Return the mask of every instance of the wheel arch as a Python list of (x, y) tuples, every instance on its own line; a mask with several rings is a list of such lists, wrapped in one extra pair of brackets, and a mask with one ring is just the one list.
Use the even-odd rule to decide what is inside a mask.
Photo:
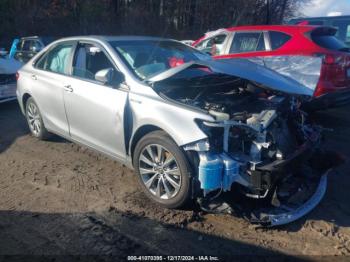
[(27, 101), (30, 97), (33, 97), (28, 93), (24, 93), (22, 97), (22, 104), (24, 108), (25, 106), (25, 105)]
[(188, 174), (190, 178), (191, 187), (192, 189), (191, 198), (194, 199), (198, 196), (200, 191), (199, 184), (197, 176), (198, 176), (198, 171), (196, 167), (199, 165), (199, 161), (198, 154), (193, 151), (185, 151), (167, 131), (160, 127), (152, 124), (148, 124), (142, 126), (137, 129), (132, 138), (130, 144), (130, 153), (131, 163), (134, 167), (134, 154), (137, 143), (145, 136), (150, 133), (156, 131), (161, 131), (165, 134), (169, 136), (180, 149), (184, 154), (184, 156), (187, 161), (190, 172)]
[[(148, 124), (142, 126), (138, 128), (132, 137), (130, 143), (130, 152), (129, 152), (131, 159), (131, 164), (133, 164), (134, 153), (137, 143), (146, 135), (152, 132), (157, 131), (162, 131), (167, 135), (181, 148), (182, 148), (171, 135), (171, 134), (162, 128), (158, 126), (150, 124)], [(189, 151), (184, 151), (185, 154), (187, 159), (192, 167), (196, 164), (196, 159), (195, 161), (193, 152)]]
[(133, 156), (135, 148), (140, 139), (149, 133), (150, 133), (154, 131), (162, 131), (166, 133), (168, 133), (158, 126), (149, 124), (150, 125), (145, 125), (138, 128), (135, 132), (131, 139), (130, 148), (130, 155), (133, 165)]

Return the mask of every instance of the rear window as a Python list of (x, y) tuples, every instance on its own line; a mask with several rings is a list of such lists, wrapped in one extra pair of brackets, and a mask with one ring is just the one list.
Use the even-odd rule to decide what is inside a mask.
[(311, 34), (311, 38), (313, 42), (317, 44), (319, 46), (328, 49), (338, 51), (349, 51), (349, 49), (344, 42), (340, 40), (335, 36), (336, 32), (336, 29), (332, 28), (319, 28), (314, 30)]
[(338, 29), (338, 30), (335, 36), (339, 39), (343, 41), (348, 43), (350, 40), (350, 20), (337, 20), (332, 23), (332, 26)]
[(278, 49), (279, 48), (285, 44), (285, 43), (291, 39), (291, 36), (287, 34), (280, 32), (274, 31), (270, 31), (269, 33), (270, 37), (271, 45), (272, 50)]
[(313, 41), (318, 45), (324, 48), (337, 51), (348, 51), (348, 47), (345, 45), (346, 44), (334, 36), (315, 36), (314, 38), (313, 36)]
[(320, 20), (312, 20), (314, 21), (310, 20), (312, 21), (308, 21), (308, 25), (324, 25), (324, 21)]

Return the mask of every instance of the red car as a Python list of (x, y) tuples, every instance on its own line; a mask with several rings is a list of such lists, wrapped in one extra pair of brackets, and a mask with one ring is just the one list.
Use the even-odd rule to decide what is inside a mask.
[[(350, 99), (350, 50), (346, 45), (335, 37), (337, 29), (332, 27), (315, 26), (305, 25), (263, 25), (259, 26), (245, 26), (228, 28), (210, 32), (192, 44), (192, 46), (198, 49), (211, 54), (216, 59), (246, 58), (253, 59), (259, 58), (261, 63), (268, 65), (274, 70), (291, 77), (309, 84), (314, 91), (313, 106), (320, 107), (332, 107), (347, 104)], [(283, 59), (284, 63), (280, 63)]]

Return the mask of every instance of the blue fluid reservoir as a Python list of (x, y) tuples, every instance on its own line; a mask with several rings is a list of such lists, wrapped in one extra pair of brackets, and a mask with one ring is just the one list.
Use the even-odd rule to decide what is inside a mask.
[(228, 155), (224, 153), (220, 155), (224, 165), (223, 172), (223, 191), (229, 191), (231, 188), (232, 183), (236, 180), (239, 174), (239, 163), (235, 160), (228, 156)]
[(218, 189), (222, 188), (223, 162), (218, 154), (210, 153), (201, 153), (200, 155), (199, 174), (199, 180), (201, 184), (201, 188), (203, 189), (205, 193)]

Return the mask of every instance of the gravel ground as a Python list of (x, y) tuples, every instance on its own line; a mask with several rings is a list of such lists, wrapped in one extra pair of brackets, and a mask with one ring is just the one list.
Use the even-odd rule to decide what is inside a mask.
[[(337, 258), (350, 258), (350, 207), (349, 196), (350, 180), (349, 173), (350, 163), (345, 164), (330, 176), (328, 190), (324, 200), (314, 211), (304, 218), (292, 224), (273, 229), (263, 229), (254, 227), (242, 219), (226, 215), (212, 215), (190, 210), (166, 210), (151, 203), (139, 189), (136, 178), (132, 171), (116, 162), (85, 148), (56, 137), (46, 142), (38, 141), (30, 136), (24, 119), (16, 102), (0, 104), (0, 255), (97, 255), (112, 256), (118, 261), (124, 261), (128, 255), (213, 255), (223, 257), (227, 256), (284, 254), (298, 257), (304, 255), (306, 259), (319, 259), (323, 256), (343, 255)], [(346, 155), (350, 155), (350, 122), (349, 107), (318, 114), (318, 118), (326, 127), (334, 127), (334, 131), (327, 134), (327, 147), (336, 149)]]

